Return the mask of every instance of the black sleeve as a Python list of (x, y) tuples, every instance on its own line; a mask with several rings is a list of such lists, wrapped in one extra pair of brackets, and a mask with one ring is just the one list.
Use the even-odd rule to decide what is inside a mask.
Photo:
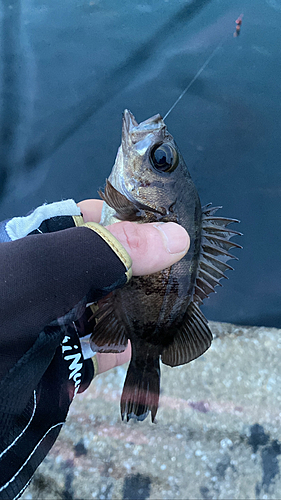
[(128, 266), (116, 241), (112, 243), (105, 230), (96, 224), (97, 228), (75, 227), (48, 234), (36, 234), (14, 241), (0, 244), (0, 271), (1, 275), (0, 300), (0, 440), (0, 500), (18, 499), (29, 483), (36, 469), (45, 457), (54, 443), (65, 421), (70, 404), (77, 392), (83, 392), (95, 375), (92, 360), (83, 358), (79, 337), (85, 335), (79, 314), (84, 312), (86, 303), (97, 300), (117, 287), (124, 285), (128, 279)]
[(86, 227), (76, 227), (52, 233), (29, 236), (15, 241), (0, 244), (0, 273), (2, 285), (0, 287), (0, 379), (33, 344), (39, 333), (47, 325), (57, 318), (62, 317), (78, 303), (85, 296), (92, 301), (97, 300), (115, 288), (124, 285), (127, 279), (125, 266), (111, 248), (97, 233)]

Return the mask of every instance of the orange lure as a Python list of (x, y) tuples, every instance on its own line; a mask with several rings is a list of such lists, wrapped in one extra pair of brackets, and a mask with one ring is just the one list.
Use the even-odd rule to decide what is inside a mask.
[(239, 36), (241, 28), (243, 15), (242, 13), (235, 22), (236, 22), (236, 29), (233, 35), (235, 37)]

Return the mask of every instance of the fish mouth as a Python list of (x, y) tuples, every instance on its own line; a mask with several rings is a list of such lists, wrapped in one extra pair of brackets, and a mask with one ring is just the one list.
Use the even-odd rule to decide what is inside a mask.
[(137, 127), (138, 125), (138, 123), (135, 118), (131, 111), (130, 111), (127, 109), (125, 109), (123, 113), (123, 126), (125, 126), (128, 133), (130, 132), (133, 127)]
[(141, 141), (147, 137), (155, 134), (163, 136), (163, 141), (164, 139), (166, 130), (166, 126), (161, 115), (157, 114), (146, 120), (140, 123), (139, 124), (130, 110), (125, 109), (123, 113), (122, 132), (122, 142), (123, 146), (127, 147), (131, 144), (135, 144)]

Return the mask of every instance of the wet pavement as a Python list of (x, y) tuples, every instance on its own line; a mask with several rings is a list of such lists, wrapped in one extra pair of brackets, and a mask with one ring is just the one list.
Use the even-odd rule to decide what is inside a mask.
[(281, 374), (280, 365), (281, 343), (281, 331), (276, 329), (236, 326), (224, 323), (211, 323), (211, 328), (216, 336), (210, 349), (200, 358), (187, 365), (174, 369), (161, 365), (162, 377), (160, 403), (156, 425), (149, 421), (122, 423), (119, 411), (119, 401), (126, 371), (125, 365), (97, 377), (86, 392), (77, 396), (72, 406), (65, 426), (51, 452), (37, 471), (31, 484), (23, 495), (23, 499), (69, 499), (131, 500), (162, 499), (280, 499), (281, 483), (280, 473), (281, 451), (280, 423), (281, 419)]

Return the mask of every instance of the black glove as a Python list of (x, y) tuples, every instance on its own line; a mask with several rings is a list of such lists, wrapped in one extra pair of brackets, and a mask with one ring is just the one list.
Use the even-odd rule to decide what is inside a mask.
[(14, 499), (20, 496), (30, 481), (35, 471), (54, 443), (66, 418), (70, 404), (77, 392), (81, 392), (87, 388), (95, 374), (94, 362), (83, 355), (80, 338), (89, 334), (88, 316), (86, 306), (126, 283), (130, 276), (131, 260), (120, 244), (106, 229), (94, 223), (84, 224), (76, 204), (70, 199), (65, 202), (45, 205), (25, 218), (15, 218), (0, 224), (0, 239), (5, 242), (0, 245), (0, 266), (3, 289), (1, 293), (2, 305), (0, 313), (0, 320), (3, 327), (0, 334), (1, 377), (0, 390), (0, 499)]

